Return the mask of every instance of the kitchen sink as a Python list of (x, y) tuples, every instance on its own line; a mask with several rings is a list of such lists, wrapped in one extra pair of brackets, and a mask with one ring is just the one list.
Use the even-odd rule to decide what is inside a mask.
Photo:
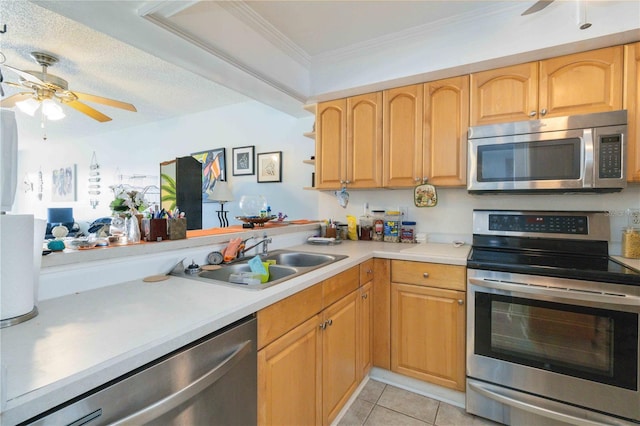
[(279, 252), (270, 254), (264, 257), (265, 260), (275, 260), (277, 265), (283, 265), (295, 267), (313, 267), (331, 263), (336, 260), (336, 256), (327, 254), (304, 252), (283, 252)]
[[(203, 278), (228, 282), (231, 274), (238, 274), (244, 272), (252, 272), (248, 264), (249, 263), (235, 263), (237, 264), (226, 265), (217, 270), (205, 271), (199, 272), (199, 277)], [(298, 273), (297, 269), (292, 267), (279, 265), (271, 265), (269, 268), (269, 279), (267, 283), (280, 280), (286, 277)]]
[(226, 264), (222, 264), (219, 269), (201, 271), (195, 274), (186, 274), (182, 268), (175, 268), (171, 275), (206, 282), (254, 290), (261, 290), (333, 263), (348, 257), (349, 256), (341, 255), (285, 250), (276, 250), (264, 255), (259, 255), (263, 261), (274, 260), (275, 264), (270, 265), (268, 282), (257, 284), (246, 284), (230, 282), (230, 275), (251, 272), (248, 263), (252, 256)]

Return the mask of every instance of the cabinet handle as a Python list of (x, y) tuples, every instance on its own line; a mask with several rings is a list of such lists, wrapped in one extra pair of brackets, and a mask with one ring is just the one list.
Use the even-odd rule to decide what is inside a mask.
[(458, 301), (457, 301), (459, 305), (464, 305), (464, 300), (462, 299), (458, 299)]
[(322, 322), (319, 326), (320, 329), (322, 330), (326, 329), (326, 321), (324, 322)]
[(327, 325), (330, 326), (332, 325), (332, 319), (330, 319), (327, 321)]
[(420, 178), (419, 177), (415, 177), (414, 180), (416, 182), (420, 182)]
[(367, 274), (371, 274), (374, 272), (372, 271), (374, 270), (370, 269), (366, 271)]
[(541, 111), (541, 115), (544, 116), (547, 114), (547, 110), (543, 108)]
[(535, 111), (531, 111), (529, 114), (530, 117), (535, 117), (537, 114), (537, 112)]
[(429, 277), (429, 273), (428, 272), (424, 272), (423, 274), (423, 278), (427, 278)]
[(367, 299), (368, 295), (368, 293), (367, 295), (366, 293), (362, 295), (362, 299)]

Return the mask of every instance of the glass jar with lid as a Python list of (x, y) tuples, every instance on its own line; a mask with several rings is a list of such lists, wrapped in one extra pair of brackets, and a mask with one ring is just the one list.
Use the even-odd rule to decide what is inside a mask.
[(623, 229), (622, 238), (622, 256), (627, 258), (640, 259), (640, 210), (629, 209), (627, 212), (628, 218), (628, 226)]
[(373, 220), (373, 225), (372, 240), (377, 241), (384, 241), (384, 224), (385, 214), (384, 210), (372, 210), (373, 215), (372, 222)]

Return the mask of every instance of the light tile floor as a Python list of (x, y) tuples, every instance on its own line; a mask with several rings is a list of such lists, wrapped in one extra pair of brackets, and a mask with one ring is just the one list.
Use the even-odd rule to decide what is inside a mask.
[(376, 426), (432, 425), (443, 426), (482, 426), (497, 425), (497, 423), (475, 416), (467, 414), (463, 409), (449, 404), (370, 379), (361, 391), (338, 424), (340, 426), (353, 426), (357, 425)]

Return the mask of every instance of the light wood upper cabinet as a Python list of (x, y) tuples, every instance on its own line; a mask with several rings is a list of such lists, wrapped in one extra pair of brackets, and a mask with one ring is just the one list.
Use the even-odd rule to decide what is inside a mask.
[(382, 180), (382, 92), (376, 92), (339, 100), (319, 103), (317, 108), (316, 131), (316, 188), (321, 189), (336, 189), (345, 185), (351, 188), (372, 188), (381, 187)]
[(471, 74), (471, 117), (470, 122), (472, 126), (514, 121), (619, 110), (622, 106), (622, 80), (623, 50), (621, 46), (607, 48), (558, 57), (540, 61)]
[(316, 176), (315, 184), (317, 189), (326, 189), (339, 188), (345, 177), (346, 172), (343, 159), (346, 157), (346, 142), (347, 138), (346, 133), (346, 110), (347, 106), (346, 99), (339, 99), (332, 101), (324, 102), (317, 104), (316, 133)]
[(471, 126), (506, 122), (529, 120), (532, 114), (537, 119), (538, 97), (538, 62), (533, 62), (471, 74), (470, 79), (471, 83), (470, 94), (470, 122)]
[(423, 84), (417, 84), (383, 91), (383, 186), (388, 187), (408, 187), (413, 186), (420, 182), (423, 178)]
[(469, 124), (469, 76), (462, 76), (428, 83), (424, 84), (424, 124), (423, 128), (424, 142), (424, 151), (423, 156), (424, 168), (423, 173), (428, 179), (428, 183), (444, 186), (466, 186), (467, 150), (467, 135)]
[(624, 80), (624, 91), (623, 108), (628, 111), (627, 149), (627, 178), (629, 182), (640, 182), (640, 80), (639, 74), (640, 68), (640, 42), (625, 46), (624, 55), (625, 59)]
[(622, 106), (622, 83), (623, 51), (622, 45), (608, 48), (557, 57), (540, 62), (539, 111), (545, 117), (552, 117), (620, 110)]
[(347, 135), (345, 184), (350, 188), (374, 188), (382, 186), (382, 92), (376, 92), (347, 98)]

